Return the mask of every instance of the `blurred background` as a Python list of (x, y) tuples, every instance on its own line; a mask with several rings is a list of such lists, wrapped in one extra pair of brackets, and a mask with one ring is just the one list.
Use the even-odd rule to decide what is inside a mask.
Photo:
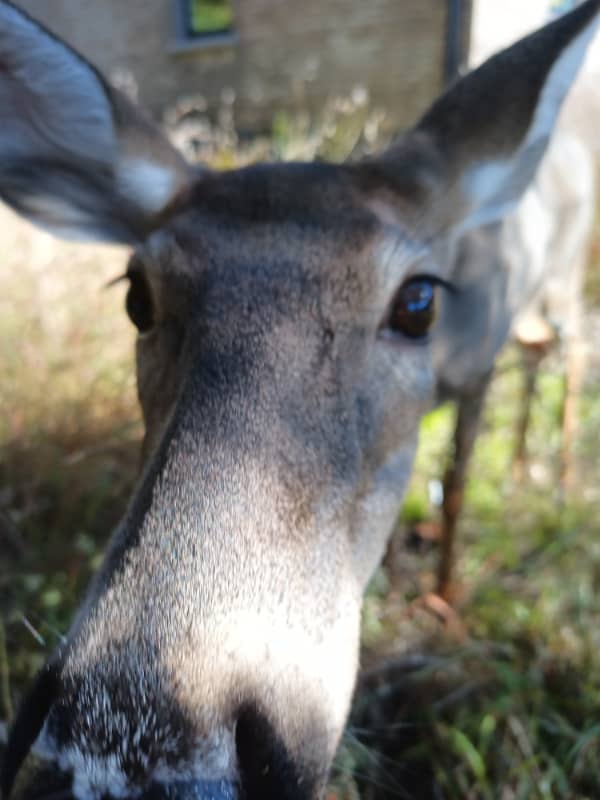
[[(455, 410), (447, 405), (425, 418), (414, 478), (387, 555), (368, 592), (364, 608), (362, 669), (353, 714), (336, 763), (328, 800), (399, 798), (596, 798), (600, 796), (600, 474), (597, 433), (600, 422), (600, 246), (600, 219), (597, 215), (585, 279), (583, 327), (586, 362), (573, 455), (577, 478), (567, 492), (560, 488), (561, 419), (565, 385), (564, 349), (556, 348), (542, 362), (527, 438), (528, 459), (517, 480), (512, 462), (523, 376), (516, 348), (507, 346), (498, 364), (469, 475), (464, 513), (459, 526), (453, 609), (421, 602), (434, 587), (439, 546), (423, 533), (438, 513), (439, 483), (449, 456)], [(341, 159), (375, 150), (412, 122), (451, 79), (497, 49), (574, 4), (544, 0), (303, 0), (128, 0), (17, 0), (20, 5), (74, 45), (159, 120), (188, 158), (225, 169), (264, 159)], [(68, 629), (72, 613), (126, 504), (136, 476), (142, 430), (133, 369), (134, 331), (123, 312), (125, 285), (106, 286), (123, 272), (128, 252), (120, 248), (64, 244), (34, 229), (0, 206), (0, 719), (9, 720), (26, 686)], [(561, 121), (598, 157), (600, 118), (600, 44), (597, 40)]]

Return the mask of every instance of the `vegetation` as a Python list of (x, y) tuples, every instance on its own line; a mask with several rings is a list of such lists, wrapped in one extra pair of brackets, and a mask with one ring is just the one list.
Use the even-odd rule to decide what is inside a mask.
[[(577, 448), (580, 481), (574, 494), (565, 499), (556, 488), (563, 375), (560, 353), (545, 362), (528, 442), (531, 457), (526, 480), (512, 479), (510, 460), (521, 378), (515, 352), (507, 351), (497, 373), (471, 470), (456, 570), (458, 593), (456, 615), (432, 613), (421, 600), (432, 587), (437, 550), (406, 536), (411, 524), (436, 512), (429, 503), (430, 481), (442, 474), (452, 423), (452, 408), (440, 409), (424, 421), (417, 467), (399, 525), (383, 565), (373, 580), (364, 608), (363, 675), (329, 792), (330, 800), (407, 798), (590, 799), (600, 797), (600, 474), (597, 431), (600, 424), (600, 357), (590, 353)], [(40, 665), (67, 630), (76, 603), (100, 559), (108, 535), (124, 508), (136, 476), (141, 429), (133, 373), (133, 334), (123, 312), (124, 285), (104, 286), (123, 270), (125, 253), (111, 248), (60, 247), (43, 234), (32, 241), (25, 225), (0, 209), (2, 263), (0, 267), (0, 701), (0, 718), (7, 718)], [(166, 119), (174, 137), (190, 154), (218, 166), (231, 166), (261, 157), (335, 157), (374, 146), (382, 121), (359, 90), (351, 100), (333, 102), (318, 121), (279, 116), (270, 137), (240, 143), (236, 134), (231, 103), (225, 105), (215, 127), (194, 103), (182, 102)], [(590, 310), (586, 322), (590, 343), (600, 331), (600, 227), (590, 267)]]

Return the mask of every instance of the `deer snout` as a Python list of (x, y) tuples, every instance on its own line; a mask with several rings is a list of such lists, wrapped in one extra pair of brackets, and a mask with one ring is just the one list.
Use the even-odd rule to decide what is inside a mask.
[(126, 668), (121, 676), (109, 682), (93, 671), (80, 679), (61, 680), (39, 732), (31, 711), (34, 705), (44, 704), (44, 693), (35, 688), (14, 725), (3, 767), (1, 800), (242, 800), (314, 800), (322, 790), (328, 765), (318, 763), (323, 747), (314, 745), (323, 733), (319, 720), (313, 718), (311, 730), (297, 708), (287, 706), (302, 741), (296, 741), (290, 728), (282, 736), (281, 723), (273, 709), (261, 709), (255, 702), (238, 699), (228, 714), (216, 713), (214, 708), (194, 716), (158, 684), (157, 675), (151, 681), (141, 672), (129, 674)]
[[(243, 442), (231, 453), (209, 438), (212, 407), (195, 404), (177, 414), (110, 545), (104, 564), (66, 641), (54, 658), (53, 681), (44, 689), (48, 712), (41, 721), (38, 702), (25, 708), (44, 725), (39, 742), (50, 759), (72, 783), (65, 800), (113, 800), (125, 798), (216, 800), (235, 797), (235, 787), (244, 800), (312, 800), (321, 796), (350, 703), (357, 668), (361, 589), (355, 575), (348, 536), (336, 535), (347, 509), (326, 513), (323, 489), (303, 484), (304, 472), (294, 457), (283, 481), (284, 462), (275, 447), (257, 453)], [(37, 800), (35, 793), (16, 794), (14, 800)]]

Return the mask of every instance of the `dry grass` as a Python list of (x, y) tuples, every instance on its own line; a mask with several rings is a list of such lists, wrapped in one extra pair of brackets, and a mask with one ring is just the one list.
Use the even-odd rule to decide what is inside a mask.
[[(105, 290), (106, 282), (124, 270), (125, 253), (117, 249), (60, 244), (0, 208), (0, 252), (4, 253), (0, 271), (0, 546), (6, 555), (0, 569), (0, 598), (10, 659), (10, 682), (16, 688), (29, 681), (59, 633), (65, 630), (73, 607), (97, 560), (97, 554), (123, 509), (137, 465), (137, 445), (141, 432), (132, 365), (133, 334), (123, 312), (123, 286)], [(38, 630), (44, 646), (31, 634), (31, 628)]]

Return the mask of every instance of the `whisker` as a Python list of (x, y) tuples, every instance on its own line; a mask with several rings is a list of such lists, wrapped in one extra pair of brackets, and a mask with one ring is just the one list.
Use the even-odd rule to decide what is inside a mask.
[(65, 644), (67, 640), (66, 635), (53, 625), (50, 623), (38, 613), (34, 612), (33, 616), (37, 619), (38, 624), (40, 627), (44, 627), (51, 633), (59, 640), (61, 644)]
[(41, 635), (27, 618), (23, 615), (21, 615), (21, 622), (41, 647), (46, 647), (46, 642), (42, 635)]
[(107, 281), (102, 287), (104, 290), (112, 288), (122, 282), (128, 280), (128, 273), (123, 273)]
[(395, 767), (399, 766), (397, 761), (366, 745), (355, 737), (351, 731), (347, 731), (344, 738), (351, 740), (352, 746), (359, 750), (362, 755), (368, 759), (371, 765), (377, 769), (378, 780), (370, 773), (366, 774), (358, 769), (349, 769), (345, 771), (353, 776), (361, 778), (369, 781), (372, 785), (387, 792), (394, 791), (398, 797), (411, 797), (406, 794), (406, 790), (399, 784), (397, 778), (387, 769), (384, 766), (386, 762)]

